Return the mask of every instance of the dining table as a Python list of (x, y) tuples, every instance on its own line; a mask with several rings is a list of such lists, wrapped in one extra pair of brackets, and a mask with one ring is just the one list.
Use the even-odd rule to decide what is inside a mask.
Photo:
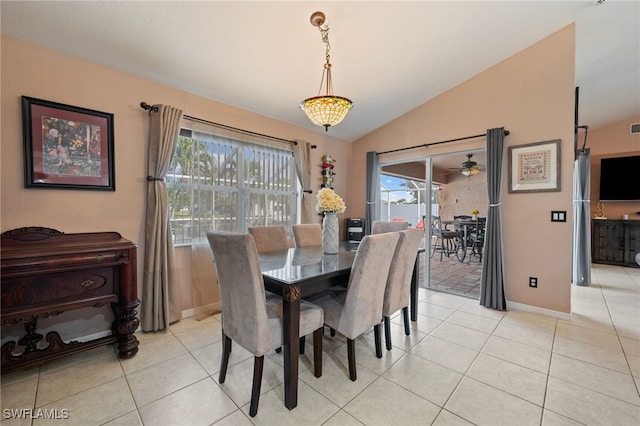
[[(283, 327), (284, 333), (282, 350), (284, 361), (284, 404), (290, 410), (297, 407), (300, 342), (299, 327), (301, 299), (339, 286), (347, 287), (351, 270), (358, 248), (358, 243), (342, 242), (337, 254), (325, 254), (321, 245), (315, 246), (290, 248), (286, 250), (276, 251), (259, 254), (259, 258), (265, 289), (281, 296), (283, 301)], [(417, 320), (418, 276), (418, 256), (416, 256), (416, 265), (412, 279), (411, 302), (411, 320)]]
[(477, 227), (479, 222), (484, 222), (487, 218), (479, 218), (478, 220), (468, 219), (442, 220), (442, 224), (448, 231), (450, 225), (454, 226), (456, 230), (461, 232), (461, 236), (456, 243), (456, 247), (454, 249), (456, 256), (459, 262), (463, 262), (466, 256), (469, 234)]

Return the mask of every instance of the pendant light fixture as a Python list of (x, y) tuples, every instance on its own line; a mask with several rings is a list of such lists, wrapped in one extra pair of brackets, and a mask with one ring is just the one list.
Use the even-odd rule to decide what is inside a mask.
[[(324, 23), (327, 21), (323, 12), (317, 11), (312, 14), (310, 18), (311, 24), (319, 29), (322, 39), (326, 46), (326, 62), (324, 66), (318, 95), (304, 100), (299, 105), (300, 109), (304, 111), (307, 116), (315, 125), (324, 126), (327, 132), (329, 126), (333, 126), (341, 122), (352, 107), (353, 103), (349, 98), (334, 95), (332, 85), (330, 55), (329, 56), (330, 46), (328, 37), (329, 27)], [(321, 96), (323, 85), (325, 86), (325, 94)]]

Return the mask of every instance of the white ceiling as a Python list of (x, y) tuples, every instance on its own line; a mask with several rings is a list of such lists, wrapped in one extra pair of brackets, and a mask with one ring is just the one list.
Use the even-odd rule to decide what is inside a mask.
[[(300, 100), (317, 95), (325, 54), (319, 31), (308, 22), (312, 11), (325, 11), (330, 28), (334, 94), (351, 98), (355, 105), (345, 120), (328, 131), (330, 135), (351, 142), (568, 25), (576, 21), (576, 86), (580, 87), (580, 124), (594, 128), (640, 113), (640, 1), (607, 0), (599, 5), (594, 1), (386, 1), (254, 1), (82, 1), (1, 1), (1, 33), (43, 46), (302, 127), (324, 132), (324, 128), (313, 126), (298, 107)], [(163, 99), (139, 99), (151, 103), (163, 103)]]

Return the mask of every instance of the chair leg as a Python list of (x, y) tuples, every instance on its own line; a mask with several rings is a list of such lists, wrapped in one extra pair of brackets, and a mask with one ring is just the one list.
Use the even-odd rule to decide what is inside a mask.
[(349, 375), (351, 381), (356, 381), (357, 377), (356, 372), (355, 347), (355, 340), (351, 339), (347, 339), (348, 362), (349, 368)]
[[(300, 347), (299, 351), (300, 355), (304, 355), (305, 351), (305, 336), (301, 336), (299, 340), (300, 342), (299, 347)], [(275, 349), (276, 354), (277, 353), (281, 353), (282, 351), (282, 347), (279, 347)]]
[(382, 354), (381, 341), (380, 332), (381, 334), (380, 324), (376, 324), (374, 327), (375, 344), (376, 356), (378, 358), (382, 358)]
[(227, 335), (222, 332), (223, 336), (222, 343), (223, 348), (222, 352), (221, 365), (219, 375), (219, 383), (224, 383), (226, 378), (227, 366), (228, 368), (229, 355), (231, 351), (232, 343), (231, 339)]
[(386, 349), (391, 351), (392, 347), (391, 335), (390, 322), (390, 317), (386, 316), (384, 318), (385, 337)]
[(410, 334), (410, 325), (409, 314), (409, 310), (408, 306), (402, 308), (403, 314), (405, 333), (405, 335), (409, 336)]
[(257, 414), (260, 395), (261, 383), (263, 372), (264, 356), (254, 357), (254, 369), (253, 382), (250, 405), (250, 409), (249, 413), (252, 418)]
[(313, 336), (314, 363), (314, 375), (318, 378), (322, 376), (322, 351), (323, 331), (323, 327), (322, 327), (314, 331)]

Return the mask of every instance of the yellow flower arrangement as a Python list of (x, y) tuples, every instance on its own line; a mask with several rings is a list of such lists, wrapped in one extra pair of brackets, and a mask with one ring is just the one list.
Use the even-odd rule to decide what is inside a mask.
[(478, 215), (479, 213), (480, 212), (476, 209), (473, 209), (471, 212), (472, 215)]
[(317, 213), (342, 213), (346, 210), (346, 206), (342, 198), (335, 193), (333, 189), (329, 188), (323, 188), (318, 191), (316, 209)]

